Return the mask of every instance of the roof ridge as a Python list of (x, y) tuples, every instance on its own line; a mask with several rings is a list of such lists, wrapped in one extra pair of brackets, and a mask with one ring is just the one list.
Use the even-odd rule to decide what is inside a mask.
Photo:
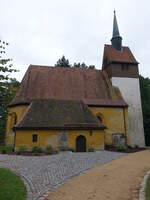
[(27, 70), (30, 69), (38, 67), (37, 68), (39, 67), (44, 68), (56, 69), (60, 69), (73, 70), (91, 70), (100, 71), (102, 70), (95, 68), (96, 69), (86, 68), (71, 67), (59, 67), (44, 65), (38, 65), (30, 64)]
[(54, 66), (42, 65), (34, 64), (30, 64), (28, 68), (43, 67), (52, 68), (54, 68)]

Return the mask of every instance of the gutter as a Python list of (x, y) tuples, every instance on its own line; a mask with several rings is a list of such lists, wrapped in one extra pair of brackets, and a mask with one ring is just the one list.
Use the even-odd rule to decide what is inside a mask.
[(93, 126), (89, 127), (71, 127), (67, 126), (69, 127), (14, 127), (13, 129), (14, 131), (19, 130), (103, 130), (107, 128), (105, 126), (99, 127), (91, 127)]

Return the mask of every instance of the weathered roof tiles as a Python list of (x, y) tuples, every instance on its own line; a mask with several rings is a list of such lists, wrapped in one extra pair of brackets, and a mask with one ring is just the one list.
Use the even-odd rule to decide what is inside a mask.
[(109, 100), (109, 103), (114, 100), (120, 101), (120, 106), (124, 101), (119, 90), (115, 90), (111, 84), (109, 79), (105, 71), (100, 70), (86, 69), (67, 68), (59, 67), (54, 67), (38, 66), (30, 65), (22, 81), (19, 89), (16, 95), (12, 101), (10, 105), (11, 106), (22, 103), (29, 103), (33, 100), (38, 99), (49, 99), (72, 100), (78, 100), (89, 99), (105, 101), (105, 100)]
[(123, 63), (121, 62), (125, 63), (138, 64), (137, 60), (136, 60), (131, 51), (129, 48), (130, 47), (127, 47), (123, 46), (121, 51), (119, 51), (112, 47), (114, 46), (110, 45), (105, 45), (104, 50), (104, 54), (107, 55), (108, 59), (108, 60), (110, 63), (114, 62)]
[(78, 129), (104, 129), (105, 127), (101, 124), (98, 121), (98, 120), (92, 113), (84, 103), (80, 101), (70, 100), (35, 100), (34, 102), (33, 100), (22, 120), (16, 125), (15, 129), (19, 130), (20, 129), (28, 130), (37, 129), (68, 129), (73, 129), (71, 128)]

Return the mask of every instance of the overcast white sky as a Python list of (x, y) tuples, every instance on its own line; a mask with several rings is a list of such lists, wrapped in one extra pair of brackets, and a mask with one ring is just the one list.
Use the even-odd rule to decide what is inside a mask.
[(136, 58), (140, 63), (139, 67), (141, 75), (150, 77), (150, 63), (149, 59), (150, 55), (150, 1), (146, 0), (66, 0), (0, 0), (0, 29), (0, 38), (10, 43), (8, 50), (8, 56), (12, 58), (15, 68), (19, 69), (20, 73), (15, 73), (14, 75), (20, 82), (29, 64), (49, 65), (53, 66), (60, 57), (64, 55), (69, 59), (70, 63), (79, 62), (84, 62), (88, 65), (94, 65), (98, 68), (101, 69), (104, 44), (109, 44), (112, 34), (113, 11), (115, 8), (121, 36), (123, 37), (123, 45), (130, 47)]

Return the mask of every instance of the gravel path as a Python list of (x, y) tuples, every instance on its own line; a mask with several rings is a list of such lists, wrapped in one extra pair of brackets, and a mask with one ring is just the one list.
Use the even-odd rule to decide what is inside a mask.
[(45, 156), (30, 157), (24, 156), (4, 155), (0, 154), (0, 167), (6, 167), (12, 170), (16, 173), (20, 175), (24, 181), (27, 189), (27, 200), (36, 200), (48, 191), (53, 191), (57, 187), (68, 179), (85, 171), (90, 168), (94, 167), (98, 165), (102, 165), (113, 160), (120, 158), (127, 155), (123, 153), (119, 153), (104, 151), (98, 151), (100, 152), (88, 153), (73, 153), (69, 152), (61, 153), (57, 155)]
[(130, 154), (122, 158), (111, 162), (104, 165), (98, 166), (87, 171), (87, 172), (73, 178), (59, 187), (56, 191), (50, 193), (46, 200), (104, 200), (139, 200), (139, 191), (141, 187), (141, 183), (145, 174), (150, 168), (150, 150), (145, 150), (147, 151), (143, 151), (136, 153)]

